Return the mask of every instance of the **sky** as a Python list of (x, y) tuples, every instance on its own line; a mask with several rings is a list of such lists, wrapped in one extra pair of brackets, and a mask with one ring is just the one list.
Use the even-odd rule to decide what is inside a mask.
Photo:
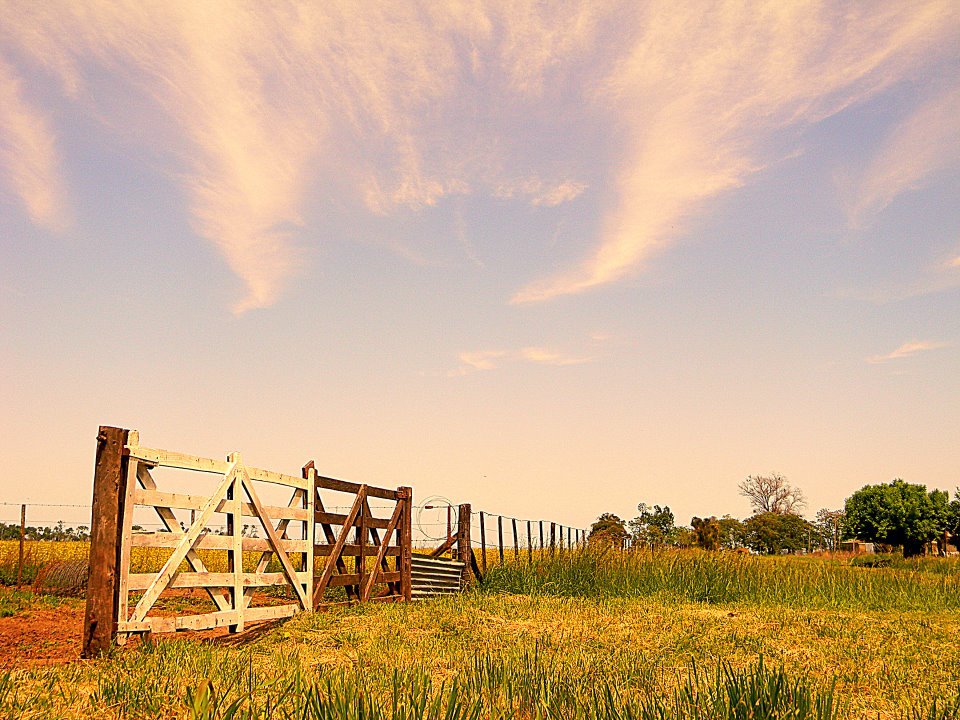
[(633, 518), (638, 502), (671, 506), (682, 524), (694, 515), (750, 514), (736, 484), (748, 475), (779, 472), (808, 497), (807, 514), (839, 506), (856, 488), (898, 478), (952, 491), (960, 482), (960, 8), (955, 0), (885, 3), (802, 0), (398, 3), (0, 0), (0, 502), (89, 504), (98, 425), (138, 428), (143, 445), (214, 457), (238, 450), (249, 464), (295, 474), (311, 458), (322, 474), (382, 486), (412, 485), (417, 500), (436, 495), (492, 512), (585, 527), (603, 511)]

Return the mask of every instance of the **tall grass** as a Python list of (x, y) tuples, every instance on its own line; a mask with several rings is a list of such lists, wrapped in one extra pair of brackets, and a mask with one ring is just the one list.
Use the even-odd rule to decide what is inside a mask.
[(956, 573), (938, 573), (906, 567), (870, 568), (853, 567), (846, 563), (812, 557), (764, 557), (735, 553), (710, 553), (691, 550), (635, 551), (627, 552), (586, 549), (545, 557), (532, 564), (519, 561), (493, 567), (483, 582), (483, 591), (590, 597), (656, 597), (706, 603), (739, 603), (817, 608), (852, 608), (868, 610), (939, 610), (960, 608), (960, 576)]

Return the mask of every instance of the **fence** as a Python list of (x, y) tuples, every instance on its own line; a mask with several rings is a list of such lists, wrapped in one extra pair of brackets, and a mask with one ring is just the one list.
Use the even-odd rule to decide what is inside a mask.
[[(101, 426), (98, 438), (92, 511), (90, 562), (82, 655), (90, 657), (135, 633), (226, 627), (237, 633), (246, 623), (285, 617), (324, 606), (328, 588), (343, 587), (348, 601), (410, 600), (410, 575), (412, 490), (406, 487), (390, 490), (319, 476), (312, 462), (306, 465), (300, 478), (245, 465), (237, 452), (222, 461), (140, 446), (137, 432)], [(165, 590), (202, 587), (217, 609), (204, 614), (163, 616), (151, 612)], [(153, 474), (158, 467), (214, 475), (213, 491), (203, 494), (176, 492), (160, 488)], [(162, 548), (171, 551), (159, 571), (144, 573), (130, 573), (131, 550), (135, 547)], [(133, 533), (132, 517), (136, 506), (152, 508), (164, 527), (157, 533)], [(292, 589), (293, 603), (255, 605), (257, 589), (275, 586)], [(350, 511), (344, 514), (326, 511), (320, 490), (352, 496)], [(200, 550), (226, 552), (228, 572), (210, 572)], [(260, 497), (268, 486), (291, 492), (286, 504), (266, 504)], [(389, 518), (377, 518), (371, 511), (369, 497), (389, 501), (394, 506)], [(225, 534), (210, 534), (208, 525), (215, 514), (226, 516)], [(244, 518), (250, 518), (266, 537), (252, 537), (244, 531)], [(188, 527), (175, 514), (175, 509), (191, 511)], [(272, 559), (279, 563), (280, 572), (267, 572)], [(250, 573), (243, 564), (252, 554), (254, 562)]]

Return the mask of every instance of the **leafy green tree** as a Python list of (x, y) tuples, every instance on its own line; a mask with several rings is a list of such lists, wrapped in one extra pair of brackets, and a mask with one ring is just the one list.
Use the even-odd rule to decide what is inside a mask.
[(728, 549), (735, 549), (745, 546), (745, 531), (743, 523), (739, 519), (734, 518), (729, 515), (725, 515), (717, 521), (720, 528), (720, 547)]
[(645, 503), (641, 503), (637, 505), (639, 516), (630, 521), (629, 525), (636, 543), (653, 547), (666, 544), (673, 544), (676, 538), (675, 515), (669, 507), (656, 505), (650, 506)]
[(768, 554), (778, 554), (784, 551), (797, 551), (806, 547), (812, 525), (798, 515), (788, 513), (766, 512), (757, 514), (744, 521), (745, 544), (755, 551)]
[(616, 547), (622, 547), (625, 539), (629, 536), (625, 526), (625, 522), (616, 515), (612, 513), (603, 513), (598, 518), (591, 526), (590, 532), (588, 536), (588, 542), (612, 545)]
[(712, 517), (702, 519), (698, 517), (693, 517), (691, 521), (691, 526), (696, 538), (696, 544), (703, 549), (713, 551), (720, 549), (720, 544), (721, 528), (719, 522), (716, 517)]
[(846, 500), (845, 507), (846, 516), (844, 526), (848, 533), (857, 539), (903, 547), (903, 556), (913, 556), (921, 553), (925, 543), (938, 538), (947, 527), (950, 520), (949, 494), (945, 491), (935, 490), (928, 492), (925, 486), (906, 482), (898, 478), (887, 484), (869, 485), (857, 491)]

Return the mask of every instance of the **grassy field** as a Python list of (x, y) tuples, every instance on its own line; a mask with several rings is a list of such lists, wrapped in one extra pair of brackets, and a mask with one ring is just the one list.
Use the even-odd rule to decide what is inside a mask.
[(518, 562), (493, 569), (482, 592), (410, 605), (369, 605), (298, 617), (240, 646), (191, 641), (185, 635), (123, 650), (104, 660), (0, 674), (0, 717), (341, 718), (699, 718), (896, 718), (934, 720), (959, 717), (957, 669), (960, 665), (960, 564), (949, 559), (882, 568), (851, 567), (847, 560), (816, 558), (765, 558), (689, 551), (657, 554), (571, 553), (529, 566)]

